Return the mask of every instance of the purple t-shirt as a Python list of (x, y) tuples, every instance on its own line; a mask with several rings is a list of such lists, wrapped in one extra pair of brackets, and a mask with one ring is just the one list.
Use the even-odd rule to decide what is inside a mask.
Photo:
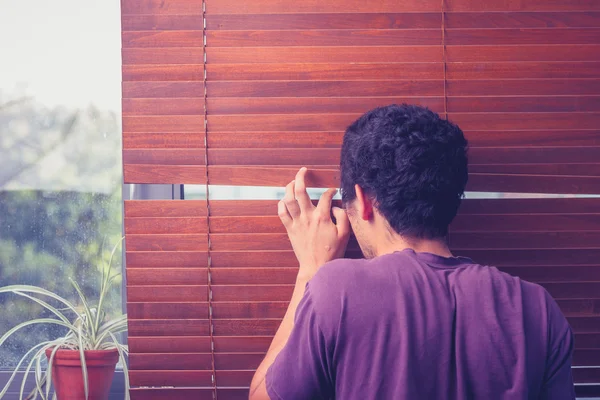
[(298, 307), (293, 330), (286, 345), (268, 371), (266, 377), (267, 392), (272, 400), (313, 399), (363, 400), (466, 399), (556, 399), (564, 400), (575, 399), (571, 367), (573, 340), (571, 329), (556, 303), (542, 287), (501, 272), (495, 268), (478, 265), (465, 258), (448, 258), (406, 250), (368, 260), (337, 260), (324, 265), (307, 286), (305, 294)]

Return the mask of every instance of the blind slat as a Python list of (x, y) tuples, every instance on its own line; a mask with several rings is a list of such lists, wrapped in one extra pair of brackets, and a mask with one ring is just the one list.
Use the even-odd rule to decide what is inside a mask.
[(451, 12), (458, 11), (484, 11), (488, 12), (505, 11), (589, 11), (600, 10), (600, 4), (594, 0), (580, 0), (576, 1), (568, 0), (525, 0), (517, 2), (509, 0), (480, 1), (474, 0), (447, 0), (446, 5), (446, 10)]
[(128, 344), (131, 351), (138, 353), (151, 353), (155, 352), (160, 353), (205, 353), (210, 351), (211, 345), (210, 337), (206, 336), (183, 336), (179, 335), (175, 336), (130, 336), (128, 338)]
[(224, 30), (274, 30), (278, 31), (291, 30), (346, 29), (439, 29), (441, 22), (441, 16), (439, 12), (426, 12), (396, 13), (390, 12), (386, 13), (366, 11), (365, 12), (303, 13), (289, 13), (273, 14), (229, 14), (213, 15), (207, 19), (207, 30), (210, 32)]
[(540, 11), (519, 11), (515, 12), (447, 12), (445, 15), (447, 29), (504, 28), (553, 28), (586, 27), (597, 28), (600, 24), (600, 12), (584, 11), (556, 12)]
[[(376, 80), (366, 80), (362, 81), (222, 81), (218, 82), (208, 81), (207, 86), (208, 98), (217, 97), (289, 97), (291, 92), (296, 97), (337, 97), (341, 92), (347, 97), (398, 96), (443, 96), (444, 90), (443, 80), (425, 80), (419, 81), (397, 80), (380, 81)], [(335, 130), (344, 129), (342, 125), (335, 125)], [(210, 127), (209, 132), (220, 130)], [(600, 79), (597, 83), (600, 87)]]
[[(128, 318), (133, 319), (166, 319), (170, 318), (177, 319), (208, 319), (208, 313), (209, 311), (208, 302), (174, 302), (156, 303), (134, 302), (128, 302), (127, 306)], [(202, 272), (205, 278), (203, 283), (199, 278), (196, 283), (192, 278), (188, 282), (192, 284), (206, 284), (207, 272), (205, 268)], [(157, 283), (139, 282), (130, 283), (133, 285), (151, 285)], [(169, 283), (172, 285), (180, 285), (186, 282)], [(165, 350), (164, 351), (156, 350), (158, 352), (169, 352)]]
[(253, 31), (242, 31), (236, 30), (228, 31), (216, 30), (207, 32), (207, 42), (216, 47), (237, 47), (242, 42), (251, 47), (274, 46), (388, 46), (396, 45), (411, 46), (441, 45), (442, 34), (439, 29), (371, 29), (307, 30), (287, 30), (277, 31), (273, 30)]
[(289, 13), (337, 13), (343, 10), (347, 13), (371, 13), (404, 12), (439, 12), (440, 4), (435, 0), (381, 0), (375, 3), (366, 3), (361, 0), (332, 0), (325, 2), (318, 0), (305, 0), (301, 2), (292, 2), (288, 0), (262, 0), (251, 2), (245, 2), (241, 3), (237, 0), (221, 0), (217, 2), (207, 2), (206, 7), (207, 18), (211, 18), (214, 14), (266, 14)]
[(124, 164), (123, 170), (124, 174), (124, 183), (153, 184), (170, 184), (174, 183), (187, 184), (198, 184), (206, 182), (206, 167), (193, 165), (157, 165), (139, 164), (133, 165)]
[(133, 64), (131, 65), (123, 65), (122, 70), (122, 78), (124, 82), (131, 81), (203, 81), (204, 72), (202, 63), (198, 65), (188, 64), (184, 65), (158, 64), (143, 65), (139, 64)]
[(516, 45), (539, 44), (551, 45), (564, 44), (598, 44), (600, 41), (600, 28), (577, 28), (559, 29), (537, 28), (503, 28), (499, 29), (461, 29), (459, 28), (446, 30), (445, 43), (450, 46), (455, 45)]

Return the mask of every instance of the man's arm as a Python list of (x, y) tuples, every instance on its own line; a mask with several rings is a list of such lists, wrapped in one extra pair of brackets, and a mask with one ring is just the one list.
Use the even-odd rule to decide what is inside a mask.
[[(284, 199), (278, 203), (278, 214), (287, 232), (295, 254), (299, 262), (299, 271), (292, 297), (289, 306), (263, 361), (258, 368), (253, 378), (250, 389), (250, 400), (274, 400), (269, 398), (265, 378), (268, 370), (285, 346), (293, 330), (296, 312), (305, 292), (306, 285), (322, 265), (329, 261), (343, 256), (348, 240), (350, 232), (350, 227), (348, 219), (344, 211), (338, 208), (331, 209), (332, 199), (335, 193), (335, 189), (330, 189), (323, 194), (316, 208), (312, 203), (306, 189), (305, 180), (306, 168), (302, 168), (298, 173), (295, 180), (286, 186), (286, 193)], [(331, 211), (336, 219), (335, 224), (331, 218)]]

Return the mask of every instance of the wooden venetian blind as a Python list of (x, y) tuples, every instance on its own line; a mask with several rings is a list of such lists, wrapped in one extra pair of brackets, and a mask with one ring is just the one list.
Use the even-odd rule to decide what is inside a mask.
[[(257, 0), (123, 0), (123, 121), (125, 182), (188, 184), (282, 186), (292, 179), (299, 165), (311, 167), (313, 187), (336, 186), (339, 150), (344, 128), (367, 109), (401, 101), (425, 105), (460, 124), (471, 143), (469, 191), (569, 194), (600, 194), (600, 2), (593, 0), (434, 0), (328, 1)], [(248, 385), (285, 311), (298, 265), (276, 214), (276, 201), (218, 200), (200, 201), (134, 201), (125, 203), (132, 398), (137, 399), (218, 398), (223, 400), (247, 398)], [(600, 198), (466, 200), (451, 230), (452, 250), (545, 286), (558, 301), (576, 334), (575, 373), (578, 395), (600, 395), (600, 327)], [(348, 255), (357, 256), (357, 244), (352, 240)]]

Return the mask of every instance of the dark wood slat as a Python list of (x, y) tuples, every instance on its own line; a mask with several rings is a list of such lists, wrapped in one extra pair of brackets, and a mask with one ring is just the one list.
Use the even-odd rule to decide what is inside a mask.
[(139, 217), (170, 217), (174, 218), (179, 217), (205, 217), (207, 213), (207, 203), (203, 200), (188, 200), (184, 201), (176, 200), (126, 200), (124, 203), (124, 217), (132, 220)]
[(575, 392), (577, 397), (579, 398), (596, 397), (600, 396), (600, 385), (576, 385), (575, 388)]
[(528, 199), (520, 198), (502, 198), (500, 199), (466, 199), (462, 203), (459, 213), (464, 215), (468, 218), (466, 215), (489, 214), (596, 214), (600, 212), (600, 199), (594, 198), (532, 198)]
[(123, 130), (131, 132), (157, 133), (168, 132), (197, 133), (204, 132), (204, 115), (180, 115), (178, 116), (123, 116)]
[(469, 166), (470, 173), (519, 175), (558, 176), (581, 177), (596, 177), (600, 176), (600, 164), (494, 164), (484, 165), (477, 164)]
[[(167, 319), (171, 318), (176, 319), (208, 319), (208, 303), (204, 302), (195, 302), (173, 303), (174, 302), (156, 303), (128, 302), (127, 307), (128, 319)], [(187, 284), (207, 284), (207, 278), (203, 280), (189, 280)], [(129, 276), (131, 272), (136, 270), (128, 270), (128, 283), (135, 285), (138, 283), (131, 283)], [(145, 285), (151, 285), (155, 282), (144, 282), (138, 284)], [(204, 269), (204, 276), (207, 277), (207, 271)], [(185, 283), (178, 282), (173, 285), (179, 285)]]
[[(600, 232), (600, 214), (558, 214), (556, 209), (555, 214), (503, 214), (489, 215), (459, 214), (450, 227), (451, 235), (470, 233), (488, 233), (492, 232), (502, 234), (506, 232), (515, 233), (541, 233), (563, 232), (573, 234), (574, 232), (589, 233), (584, 231)], [(276, 207), (271, 207), (265, 214), (254, 216), (211, 216), (210, 221), (210, 228), (211, 234), (220, 235), (214, 237), (219, 238), (247, 233), (258, 234), (285, 234), (285, 229), (276, 213)], [(245, 212), (232, 212), (232, 214), (242, 214)], [(245, 207), (240, 202), (238, 208)]]
[[(304, 146), (309, 143), (312, 146), (324, 148), (331, 148), (339, 151), (342, 142), (344, 131), (324, 132), (218, 132), (208, 131), (208, 148), (214, 149), (231, 148), (261, 148), (267, 143), (274, 148), (291, 148)], [(256, 102), (268, 98), (254, 99)], [(234, 101), (236, 99), (230, 98)]]
[[(600, 258), (600, 251), (595, 249), (556, 249), (534, 250), (498, 250), (494, 249), (486, 250), (476, 250), (472, 249), (458, 252), (455, 255), (469, 257), (482, 265), (507, 266), (517, 265), (527, 266), (597, 265)], [(211, 251), (212, 267), (215, 268), (293, 268), (297, 267), (298, 263), (292, 251), (246, 251), (242, 252), (228, 251)]]
[(179, 335), (173, 336), (151, 336), (141, 337), (128, 335), (128, 343), (131, 351), (135, 353), (205, 353), (211, 351), (211, 341), (210, 336), (183, 336)]
[(128, 15), (122, 15), (121, 22), (121, 27), (122, 31), (164, 30), (194, 30), (203, 26), (203, 18), (202, 13), (186, 15), (182, 14), (150, 14)]
[(185, 148), (183, 149), (123, 149), (123, 163), (131, 165), (172, 165), (176, 166), (183, 165), (206, 165), (206, 150), (202, 148), (197, 149)]
[(128, 234), (126, 237), (127, 250), (136, 252), (139, 251), (152, 251), (156, 252), (173, 251), (207, 251), (207, 234)]
[(126, 48), (122, 49), (122, 65), (148, 64), (202, 64), (204, 51), (203, 47), (174, 47), (170, 48), (158, 47), (153, 48)]
[(563, 61), (567, 62), (578, 61), (600, 61), (600, 45), (594, 44), (588, 45), (552, 45), (550, 49), (548, 45), (491, 45), (447, 46), (447, 62), (503, 62), (526, 61)]
[(160, 286), (156, 285), (150, 286), (137, 286), (128, 285), (127, 290), (127, 300), (130, 302), (150, 302), (154, 303), (175, 302), (206, 302), (208, 297), (207, 287), (204, 285), (182, 285)]
[[(212, 184), (237, 185), (268, 186), (284, 186), (292, 180), (299, 168), (248, 167), (208, 166)], [(310, 170), (307, 182), (308, 187), (337, 187), (339, 173), (338, 169), (329, 169), (327, 170)]]
[(209, 388), (196, 389), (186, 388), (132, 388), (130, 391), (130, 396), (131, 400), (187, 400), (191, 399), (198, 400), (213, 400), (213, 389)]
[(298, 268), (270, 268), (268, 269), (254, 268), (241, 269), (237, 268), (219, 268), (211, 271), (212, 283), (216, 285), (247, 284), (289, 284), (294, 282), (298, 272)]
[[(244, 319), (228, 319), (224, 320), (214, 320), (214, 336), (273, 336), (281, 323), (281, 320), (277, 319), (264, 320)], [(291, 291), (287, 296), (288, 300), (291, 295)], [(215, 341), (219, 340), (215, 337)]]
[[(396, 96), (443, 96), (444, 90), (443, 80), (430, 81), (408, 81), (404, 80), (388, 81), (381, 81), (371, 80), (369, 81), (258, 81), (207, 82), (207, 92), (209, 98), (220, 97), (285, 97), (293, 93), (295, 97), (335, 97), (342, 93), (347, 97)], [(598, 80), (598, 87), (600, 87), (600, 80)]]
[[(263, 166), (318, 165), (333, 169), (339, 165), (340, 159), (340, 148), (319, 148), (319, 143), (306, 142), (301, 148), (271, 148), (269, 143), (262, 141), (264, 148), (250, 149), (242, 148), (237, 144), (236, 148), (216, 149), (208, 149), (208, 159), (210, 165), (256, 165)], [(573, 164), (573, 172), (581, 168), (585, 169), (585, 164), (589, 164), (589, 171), (595, 171), (593, 165), (598, 163), (600, 159), (600, 146), (573, 147), (541, 147), (507, 148), (500, 147), (484, 148), (471, 148), (469, 152), (469, 165), (538, 164), (560, 164), (564, 163)], [(571, 173), (569, 166), (564, 166), (567, 170), (563, 173), (553, 173), (550, 169), (547, 175), (596, 175), (592, 173)], [(173, 159), (175, 164), (186, 164), (185, 151)], [(170, 150), (140, 151), (141, 156), (150, 153), (154, 154), (162, 152), (170, 155)], [(193, 150), (193, 152), (201, 153), (201, 150)], [(482, 172), (471, 169), (472, 172)]]
[[(560, 300), (557, 302), (565, 316), (569, 317), (576, 316), (600, 316), (600, 300), (588, 299), (572, 299), (570, 300)], [(576, 345), (583, 347), (600, 347), (600, 334), (597, 342), (587, 342), (585, 337), (581, 340), (577, 341)], [(572, 269), (587, 268), (587, 267), (576, 267), (571, 266)], [(591, 269), (595, 271), (596, 266), (590, 266)], [(554, 268), (541, 266), (542, 269), (547, 268)]]
[(123, 99), (122, 106), (122, 111), (123, 115), (196, 115), (204, 113), (204, 98), (151, 98), (149, 99)]
[[(180, 65), (174, 64), (159, 64), (137, 65), (122, 65), (122, 78), (124, 82), (131, 81), (202, 81), (204, 77), (204, 66), (201, 64), (184, 64)], [(159, 97), (171, 97), (161, 93)]]
[(143, 354), (137, 353), (129, 354), (129, 362), (131, 370), (161, 370), (165, 369), (178, 370), (212, 370), (212, 357), (210, 353), (178, 354), (175, 358), (172, 354), (166, 353)]
[(237, 285), (213, 285), (212, 288), (213, 298), (215, 302), (222, 301), (287, 301), (291, 296), (294, 287), (293, 283), (292, 285), (257, 285), (253, 286)]
[(186, 234), (207, 233), (207, 222), (205, 217), (198, 218), (190, 217), (171, 217), (159, 216), (161, 217), (137, 218), (125, 218), (125, 234)]
[[(269, 47), (214, 47), (206, 48), (208, 64), (278, 63), (316, 63), (320, 62), (333, 63), (358, 62), (380, 63), (401, 62), (443, 62), (443, 52), (441, 46), (340, 46), (288, 46), (273, 46)], [(149, 56), (147, 60), (155, 60)], [(591, 54), (588, 58), (595, 57)]]
[(215, 81), (264, 80), (293, 80), (302, 81), (307, 80), (311, 81), (320, 80), (338, 81), (383, 80), (422, 80), (443, 79), (443, 63), (437, 63), (341, 63), (337, 64), (329, 63), (310, 63), (284, 64), (254, 63), (250, 64), (207, 64), (207, 80)]
[(197, 132), (191, 133), (187, 132), (171, 133), (159, 133), (155, 132), (151, 133), (141, 132), (127, 132), (123, 132), (123, 149), (144, 148), (202, 148), (205, 144), (205, 137), (204, 133)]
[(440, 12), (384, 13), (341, 13), (272, 14), (261, 14), (213, 15), (207, 19), (207, 30), (274, 30), (278, 31), (287, 30), (342, 29), (439, 29), (441, 25), (441, 16)]
[(573, 375), (575, 383), (596, 383), (600, 382), (600, 368), (573, 368)]
[(206, 166), (181, 165), (176, 166), (168, 165), (145, 165), (141, 164), (133, 165), (124, 164), (124, 183), (143, 184), (200, 184), (206, 182)]
[[(600, 79), (534, 79), (501, 79), (495, 79), (492, 77), (488, 79), (481, 80), (477, 79), (451, 80), (447, 81), (448, 96), (517, 96), (521, 95), (528, 96), (536, 96), (577, 95), (598, 95), (600, 92)], [(475, 63), (479, 65), (484, 65), (481, 63)]]
[[(600, 248), (600, 232), (508, 232), (452, 232), (449, 239), (451, 247), (457, 251), (464, 251), (474, 249), (539, 249), (560, 248), (569, 249), (584, 248), (593, 249)], [(245, 233), (235, 234), (231, 233), (219, 234), (211, 234), (211, 241), (212, 249), (216, 251), (271, 250), (287, 250), (291, 248), (287, 235), (283, 233), (255, 233), (251, 234)], [(350, 243), (349, 248), (353, 250), (359, 250), (355, 243)]]
[(136, 268), (127, 270), (127, 284), (131, 286), (143, 285), (156, 285), (160, 286), (181, 285), (206, 285), (208, 280), (207, 270), (204, 268), (183, 268), (155, 269), (157, 268), (145, 269)]
[(541, 283), (555, 299), (582, 299), (580, 298), (598, 299), (600, 295), (600, 282), (588, 282), (566, 283), (558, 283), (553, 282), (549, 283)]
[(205, 251), (165, 251), (161, 252), (153, 251), (126, 251), (126, 261), (127, 269), (138, 268), (199, 268), (206, 267), (208, 262), (208, 253)]
[(256, 334), (251, 336), (214, 336), (215, 352), (235, 353), (246, 352), (255, 352), (262, 353), (266, 352), (272, 341), (272, 335), (261, 336)]
[[(219, 319), (254, 318), (257, 319), (282, 319), (287, 309), (289, 298), (288, 301), (272, 302), (242, 302), (238, 301), (232, 302), (213, 302), (213, 319)], [(242, 279), (238, 279), (236, 283), (247, 284), (251, 284), (250, 280), (242, 283)], [(296, 271), (293, 278), (286, 283), (295, 283)], [(289, 269), (295, 271), (295, 269)]]
[[(595, 333), (600, 335), (600, 317), (596, 316), (569, 316), (567, 318), (572, 328), (574, 333)], [(559, 285), (561, 284), (555, 283), (544, 283), (543, 285)], [(593, 283), (588, 281), (587, 285), (594, 285), (598, 286), (597, 282)], [(578, 283), (572, 285), (584, 285), (584, 283)], [(563, 287), (568, 284), (562, 284)]]
[(445, 21), (447, 29), (490, 28), (557, 28), (590, 27), (594, 28), (600, 26), (600, 12), (581, 11), (569, 12), (485, 12), (486, 10), (480, 10), (484, 12), (455, 12), (445, 14)]
[[(565, 265), (597, 265), (600, 255), (600, 251), (593, 249), (546, 249), (541, 251), (539, 250), (473, 250), (463, 251), (456, 254), (458, 255), (470, 257), (476, 262), (486, 265), (505, 266), (515, 265), (526, 266), (535, 266), (544, 265), (548, 266)], [(284, 255), (272, 257), (274, 258), (278, 257), (285, 258)]]
[(156, 30), (140, 31), (126, 31), (122, 32), (122, 48), (146, 48), (191, 47), (203, 48), (203, 35), (202, 26), (198, 26), (196, 30), (179, 30), (175, 31), (171, 30), (163, 31)]
[(542, 44), (548, 45), (561, 44), (596, 44), (600, 43), (600, 28), (580, 28), (558, 29), (536, 28), (523, 28), (513, 29), (509, 28), (495, 29), (491, 28), (485, 29), (450, 29), (446, 31), (446, 44), (451, 45), (515, 45)]
[(449, 112), (581, 112), (600, 111), (600, 96), (564, 96), (556, 97), (521, 96), (517, 97), (452, 97), (448, 98), (447, 108)]
[(146, 0), (142, 1), (136, 0), (121, 0), (121, 11), (122, 15), (159, 14), (157, 15), (170, 14), (189, 14), (202, 15), (202, 3), (186, 0)]
[[(527, 193), (574, 194), (596, 194), (600, 192), (598, 177), (576, 176), (527, 175), (511, 174), (471, 173), (467, 187), (467, 191)], [(212, 184), (266, 186), (283, 186), (288, 183), (297, 171), (297, 166), (288, 168), (274, 167), (267, 167), (213, 166), (209, 168)], [(314, 179), (308, 187), (338, 187), (338, 169), (319, 169), (312, 171)]]
[[(515, 198), (504, 198), (500, 199), (464, 199), (458, 214), (466, 216), (461, 218), (466, 218), (470, 215), (543, 214), (600, 214), (600, 199), (588, 198), (535, 198), (531, 199)], [(211, 217), (242, 216), (274, 216), (277, 206), (277, 200), (211, 200)], [(341, 206), (339, 202), (334, 205)]]
[[(450, 113), (449, 118), (464, 130), (490, 131), (562, 129), (596, 129), (600, 124), (600, 113)], [(362, 114), (296, 114), (252, 115), (230, 115), (226, 116), (214, 115), (208, 117), (209, 126), (216, 131), (254, 131), (258, 130), (271, 131), (330, 131), (343, 130)], [(131, 125), (133, 130), (140, 129), (151, 121), (163, 117), (128, 117), (132, 118), (144, 118)]]
[(564, 176), (530, 175), (519, 175), (475, 173), (469, 174), (469, 182), (467, 186), (467, 191), (498, 192), (527, 193), (574, 194), (596, 194), (600, 192), (600, 181), (598, 177)]
[(188, 370), (178, 370), (174, 371), (161, 369), (163, 370), (134, 370), (129, 372), (130, 386), (155, 386), (192, 387), (203, 386), (208, 387), (212, 386), (212, 371)]
[(204, 81), (180, 82), (166, 82), (123, 82), (122, 86), (123, 98), (181, 98), (185, 97), (202, 98), (204, 97)]
[(361, 114), (356, 113), (354, 114), (307, 114), (285, 115), (233, 115), (219, 116), (213, 115), (208, 117), (209, 129), (220, 131), (255, 131), (261, 129), (267, 131), (296, 131), (300, 130), (307, 131), (319, 131), (340, 130), (344, 129), (358, 118)]
[(346, 13), (385, 13), (408, 12), (438, 12), (440, 5), (433, 0), (383, 0), (373, 4), (367, 4), (360, 0), (333, 0), (325, 2), (317, 0), (307, 0), (300, 2), (290, 2), (287, 0), (262, 0), (258, 1), (241, 3), (236, 0), (223, 0), (209, 4), (207, 2), (206, 9), (207, 15), (220, 14), (265, 14), (294, 13), (338, 13), (341, 9)]
[(448, 118), (460, 126), (463, 130), (499, 130), (544, 129), (596, 129), (600, 124), (600, 113), (490, 113), (450, 113)]
[(260, 364), (265, 357), (265, 353), (219, 353), (215, 355), (215, 369), (220, 370), (230, 370), (234, 369), (243, 370), (255, 370)]
[(440, 97), (389, 97), (355, 98), (342, 97), (330, 98), (296, 98), (292, 97), (280, 98), (228, 98), (213, 98), (207, 99), (207, 109), (209, 114), (223, 115), (234, 114), (273, 114), (314, 113), (318, 114), (325, 113), (361, 113), (373, 108), (394, 104), (410, 103), (425, 106), (437, 112), (444, 112), (444, 100)]
[(433, 46), (442, 44), (441, 29), (356, 29), (312, 30), (251, 30), (247, 31), (235, 30), (228, 31), (220, 30), (206, 31), (207, 46), (216, 47), (238, 47), (241, 43), (249, 47), (276, 46), (398, 46)]
[(188, 319), (179, 320), (173, 319), (167, 320), (128, 320), (128, 332), (130, 336), (207, 336), (209, 333), (209, 321), (200, 319), (196, 320)]
[(581, 349), (579, 350), (575, 350), (573, 356), (573, 366), (597, 366), (598, 362), (598, 359), (600, 359), (600, 349)]
[[(502, 131), (498, 132), (488, 131), (466, 131), (465, 134), (471, 147), (471, 155), (479, 147), (494, 147), (501, 143), (505, 147), (565, 147), (570, 146), (577, 147), (600, 146), (600, 130), (543, 130), (541, 131)], [(304, 132), (300, 131), (294, 132), (216, 132), (208, 130), (208, 144), (210, 149), (229, 148), (262, 148), (266, 142), (273, 148), (299, 148), (309, 143), (313, 147), (340, 149), (344, 132), (342, 130), (329, 132)], [(158, 146), (165, 147), (188, 147), (184, 145), (176, 146), (173, 138), (155, 144), (149, 141), (141, 147), (154, 147)], [(200, 147), (192, 142), (189, 147)], [(129, 143), (127, 147), (134, 147)], [(182, 138), (180, 143), (186, 138)]]
[(217, 384), (221, 386), (242, 387), (250, 386), (249, 385), (254, 374), (254, 371), (247, 371), (233, 370), (231, 371), (217, 371), (216, 376)]
[(600, 5), (594, 0), (581, 0), (577, 1), (565, 0), (527, 0), (516, 2), (509, 0), (501, 0), (490, 2), (476, 2), (472, 0), (447, 0), (446, 6), (446, 10), (451, 12), (474, 11), (485, 11), (489, 12), (496, 11), (540, 11), (544, 12), (549, 11), (591, 11), (600, 10)]
[(585, 78), (600, 78), (600, 62), (585, 62), (570, 61), (566, 62), (514, 62), (492, 63), (469, 63), (465, 62), (447, 63), (447, 79), (451, 80), (464, 79), (474, 80), (497, 79), (562, 79)]

